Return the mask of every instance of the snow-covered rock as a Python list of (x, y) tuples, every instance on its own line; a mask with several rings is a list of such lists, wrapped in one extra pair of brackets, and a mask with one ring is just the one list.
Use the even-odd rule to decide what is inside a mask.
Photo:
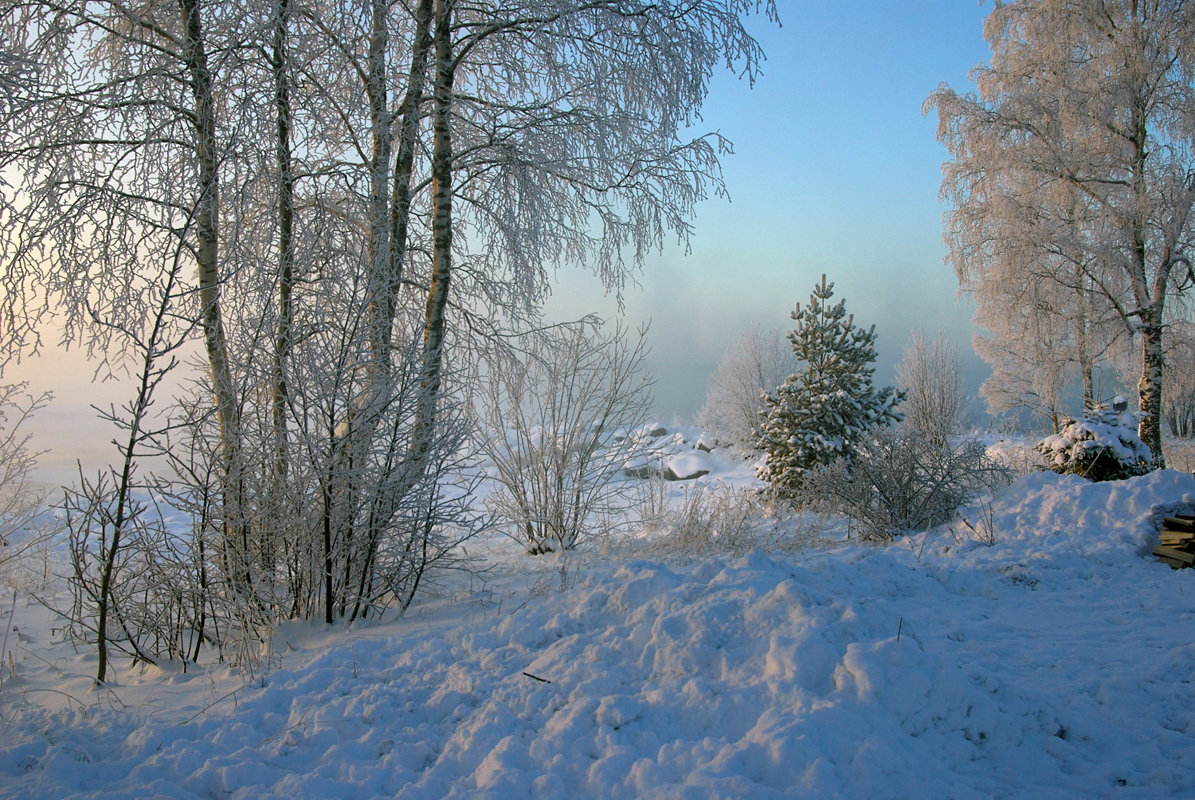
[(677, 481), (684, 481), (691, 480), (708, 475), (711, 471), (708, 455), (698, 449), (668, 457), (663, 473), (664, 480)]

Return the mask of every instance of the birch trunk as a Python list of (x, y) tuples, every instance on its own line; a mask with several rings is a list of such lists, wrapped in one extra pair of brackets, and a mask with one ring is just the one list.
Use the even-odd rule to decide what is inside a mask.
[[(1130, 102), (1130, 123), (1128, 139), (1131, 150), (1132, 225), (1130, 255), (1132, 276), (1142, 343), (1141, 372), (1138, 383), (1139, 409), (1142, 414), (1138, 427), (1138, 435), (1151, 450), (1155, 468), (1163, 468), (1165, 464), (1162, 447), (1160, 422), (1163, 379), (1163, 349), (1162, 338), (1165, 304), (1170, 266), (1165, 261), (1158, 263), (1151, 282), (1149, 278), (1148, 209), (1151, 201), (1148, 177), (1148, 122), (1146, 110), (1145, 87), (1137, 86), (1139, 95)], [(1133, 54), (1143, 64), (1146, 60), (1141, 50), (1146, 40), (1139, 8), (1134, 2), (1131, 13)]]
[[(369, 304), (372, 389), (384, 388), (389, 374), (389, 331), (392, 321), (385, 313), (389, 267), (389, 210), (388, 206), (391, 141), (391, 119), (386, 82), (386, 56), (388, 44), (387, 16), (388, 4), (385, 0), (371, 0), (371, 25), (367, 59), (366, 92), (370, 110), (372, 148), (369, 166), (370, 173), (368, 211)], [(364, 400), (371, 406), (382, 398), (368, 397)]]
[(420, 107), (426, 82), (428, 56), (431, 49), (432, 37), (431, 25), (434, 0), (420, 0), (415, 13), (414, 38), (407, 90), (399, 111), (400, 122), (397, 137), (397, 151), (394, 170), (391, 203), (389, 277), (384, 312), (391, 323), (386, 329), (388, 346), (403, 276), (403, 265), (406, 255), (412, 196), (412, 183), (418, 128), (422, 116)]
[(435, 73), (433, 115), (432, 192), (433, 258), (425, 312), (420, 390), (413, 435), (413, 456), (418, 471), (422, 473), (434, 436), (436, 413), (442, 381), (443, 350), (452, 266), (452, 141), (451, 118), (454, 66), (452, 58), (451, 24), (453, 0), (435, 0), (435, 25), (434, 29)]
[(223, 481), (225, 534), (246, 554), (248, 550), (247, 532), (240, 501), (242, 474), (239, 449), (241, 421), (231, 369), (221, 307), (221, 278), (219, 272), (219, 194), (212, 78), (209, 70), (202, 25), (202, 0), (179, 0), (179, 10), (185, 30), (183, 48), (194, 104), (191, 116), (196, 136), (196, 155), (199, 173), (199, 196), (195, 218), (198, 291), (205, 348), (211, 374), (213, 397), (219, 425), (220, 446), (219, 451)]
[(1142, 359), (1141, 374), (1138, 384), (1139, 407), (1143, 415), (1139, 423), (1138, 433), (1143, 442), (1151, 448), (1156, 468), (1164, 468), (1165, 464), (1161, 446), (1161, 429), (1163, 370), (1163, 328), (1160, 311), (1155, 308), (1142, 315), (1141, 333), (1142, 337)]
[(294, 178), (290, 140), (291, 110), (286, 50), (290, 9), (289, 0), (276, 0), (271, 60), (275, 91), (276, 123), (276, 159), (278, 171), (277, 208), (279, 230), (278, 247), (278, 316), (276, 330), (273, 371), (272, 416), (274, 443), (274, 474), (279, 491), (285, 482), (288, 469), (286, 412), (289, 401), (289, 389), (287, 380), (288, 364), (293, 344), (293, 317), (292, 298), (294, 286), (293, 223), (294, 215)]

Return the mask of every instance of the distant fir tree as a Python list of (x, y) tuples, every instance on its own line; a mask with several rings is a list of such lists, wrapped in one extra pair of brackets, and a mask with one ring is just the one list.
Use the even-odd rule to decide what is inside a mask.
[(795, 356), (806, 366), (798, 374), (789, 376), (774, 393), (763, 396), (768, 412), (760, 431), (758, 445), (768, 456), (756, 474), (774, 487), (783, 498), (793, 498), (800, 491), (808, 470), (854, 454), (862, 437), (875, 428), (900, 421), (901, 416), (894, 408), (905, 397), (891, 386), (876, 390), (872, 385), (875, 334), (873, 325), (868, 331), (853, 326), (853, 315), (846, 315), (844, 300), (832, 305), (833, 285), (823, 275), (805, 307), (798, 306), (791, 316), (798, 324), (787, 335)]

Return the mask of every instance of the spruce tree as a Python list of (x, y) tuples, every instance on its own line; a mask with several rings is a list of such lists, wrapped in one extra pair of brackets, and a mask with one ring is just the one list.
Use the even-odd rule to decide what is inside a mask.
[(851, 458), (859, 442), (870, 430), (901, 420), (894, 408), (904, 396), (889, 386), (877, 391), (872, 385), (875, 334), (873, 325), (868, 331), (854, 326), (853, 315), (846, 315), (844, 300), (832, 305), (833, 285), (823, 275), (804, 308), (798, 304), (791, 316), (797, 327), (787, 334), (795, 355), (805, 366), (799, 373), (789, 376), (775, 392), (764, 396), (768, 416), (761, 427), (758, 443), (768, 456), (757, 472), (760, 478), (771, 483), (782, 497), (793, 498), (801, 488), (808, 470), (841, 458)]

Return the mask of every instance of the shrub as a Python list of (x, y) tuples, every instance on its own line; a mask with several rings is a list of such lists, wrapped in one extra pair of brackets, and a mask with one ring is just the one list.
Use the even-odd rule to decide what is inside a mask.
[(869, 540), (888, 540), (904, 532), (928, 529), (949, 521), (959, 508), (980, 495), (1006, 484), (1010, 478), (1008, 470), (988, 458), (983, 444), (972, 439), (940, 444), (908, 430), (885, 430), (860, 445), (853, 460), (841, 459), (808, 475), (806, 487), (810, 502), (829, 511), (842, 514), (852, 521), (863, 538)]
[(644, 458), (655, 442), (640, 429), (651, 403), (651, 382), (642, 368), (646, 350), (644, 330), (632, 338), (620, 327), (608, 332), (590, 320), (528, 334), (522, 353), (492, 353), (487, 366), (488, 380), (480, 381), (472, 399), (472, 412), (479, 429), (478, 450), (493, 464), (496, 489), (488, 499), (493, 510), (510, 525), (512, 536), (522, 542), (530, 555), (569, 549), (584, 538), (606, 532), (623, 520), (633, 497), (623, 469), (628, 462)]
[(641, 526), (650, 532), (650, 536), (624, 540), (621, 546), (624, 554), (632, 553), (637, 557), (698, 557), (713, 553), (740, 554), (752, 549), (771, 551), (794, 551), (814, 546), (822, 537), (826, 525), (820, 515), (793, 511), (785, 504), (772, 504), (767, 494), (752, 488), (729, 486), (718, 481), (681, 485), (656, 478), (641, 482), (639, 506)]

